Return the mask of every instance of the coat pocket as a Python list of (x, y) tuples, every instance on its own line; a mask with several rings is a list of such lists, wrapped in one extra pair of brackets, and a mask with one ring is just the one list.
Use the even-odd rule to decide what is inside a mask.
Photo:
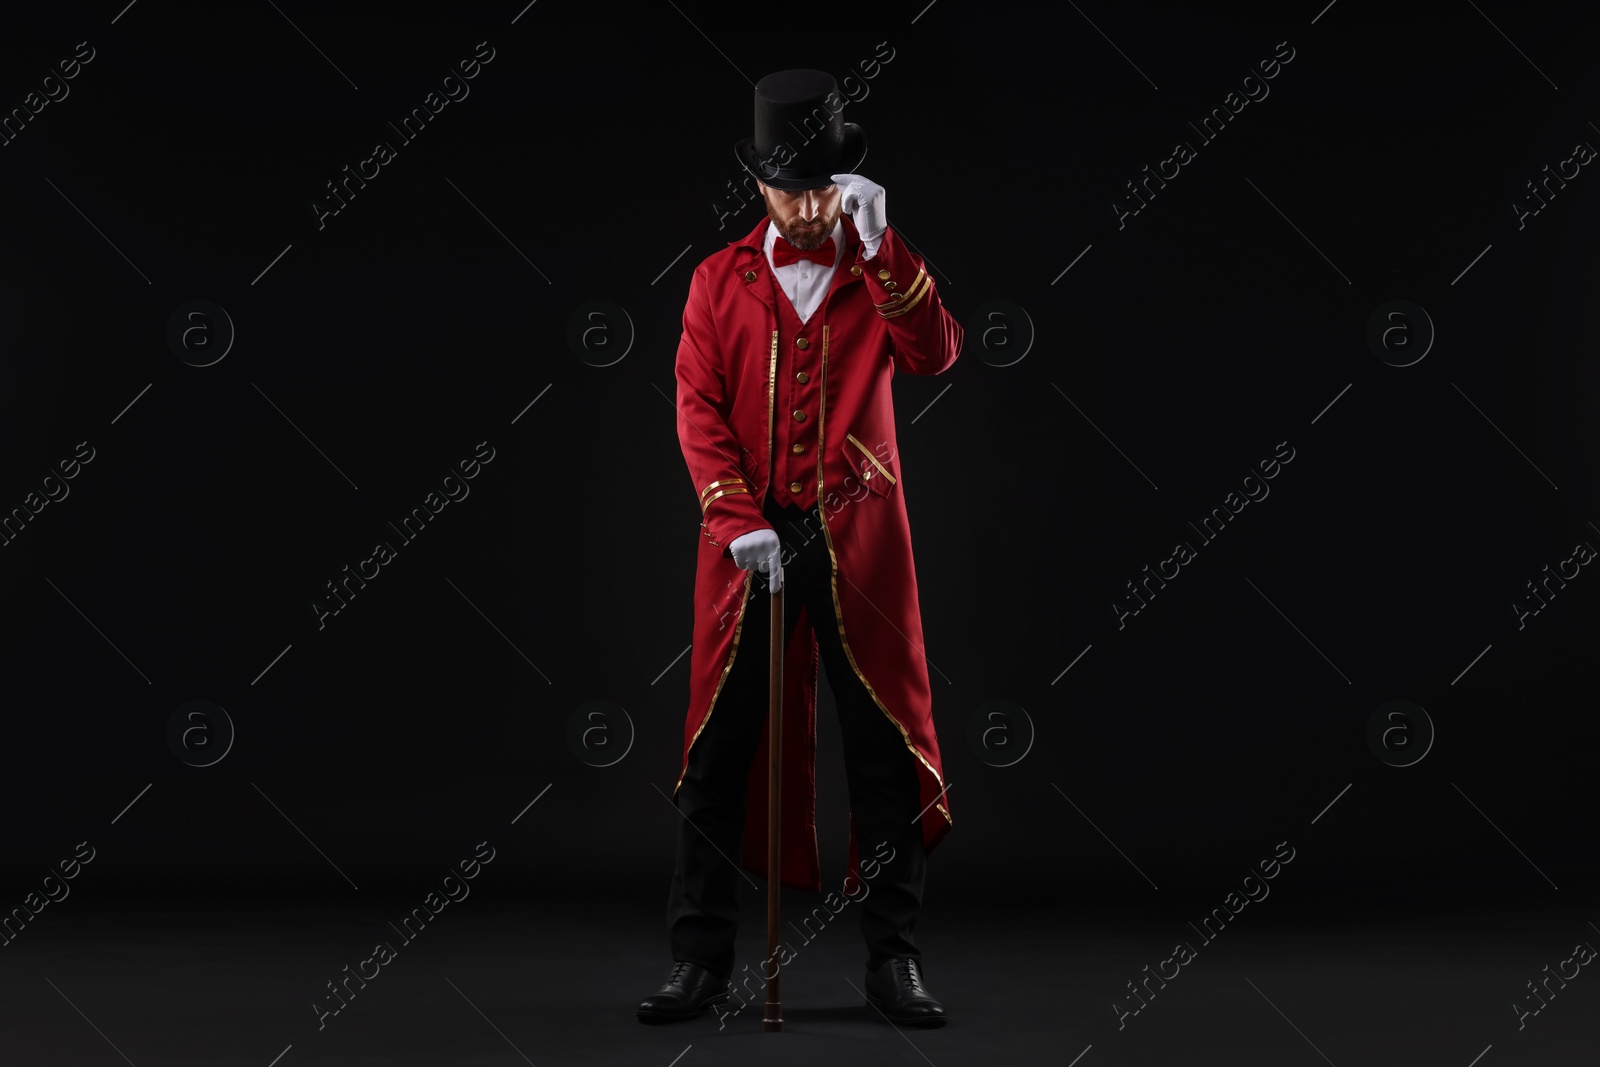
[(875, 452), (852, 434), (847, 433), (843, 450), (847, 462), (857, 478), (872, 493), (883, 498), (893, 490), (898, 480), (893, 472), (895, 468), (893, 447), (887, 442), (880, 444)]

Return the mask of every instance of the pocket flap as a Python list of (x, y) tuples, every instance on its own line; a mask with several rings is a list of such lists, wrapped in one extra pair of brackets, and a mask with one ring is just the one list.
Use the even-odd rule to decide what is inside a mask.
[(847, 433), (843, 451), (851, 468), (872, 493), (885, 497), (897, 483), (894, 460), (895, 453), (893, 447), (887, 441), (880, 445), (876, 453), (852, 434)]

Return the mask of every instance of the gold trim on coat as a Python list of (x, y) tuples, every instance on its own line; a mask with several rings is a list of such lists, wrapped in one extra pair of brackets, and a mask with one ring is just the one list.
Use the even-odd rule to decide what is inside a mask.
[(744, 484), (744, 478), (732, 478), (713, 481), (700, 491), (700, 498), (703, 503), (708, 492), (720, 485)]
[(741, 493), (750, 493), (750, 489), (743, 486), (739, 486), (720, 490), (702, 502), (702, 511), (705, 512), (711, 502), (725, 495)]
[(771, 486), (775, 468), (774, 453), (774, 409), (776, 385), (776, 367), (779, 338), (779, 330), (775, 328), (772, 332), (769, 365), (768, 398), (769, 402), (768, 419), (768, 445), (766, 471), (768, 488)]
[[(825, 486), (823, 471), (823, 459), (827, 449), (819, 446), (826, 441), (823, 435), (826, 400), (826, 376), (829, 339), (829, 326), (824, 323), (819, 386), (818, 441), (818, 513), (824, 533), (830, 559), (830, 583), (841, 645), (854, 672), (876, 704), (901, 735), (906, 746), (940, 784), (940, 796), (947, 790), (941, 774), (926, 759), (910, 738), (907, 730), (888, 709), (865, 677), (855, 660), (846, 637), (837, 585), (837, 558), (826, 519)], [(936, 801), (935, 805), (953, 830), (953, 820), (944, 805)]]
[(925, 268), (919, 268), (919, 272), (905, 288), (898, 292), (890, 292), (887, 301), (873, 305), (881, 312), (894, 310), (912, 299), (926, 284), (928, 277)]
[(691, 739), (685, 754), (684, 764), (677, 782), (674, 787), (675, 798), (687, 771), (689, 754), (692, 754), (692, 747), (708, 723), (724, 684), (728, 677), (738, 650), (743, 621), (750, 597), (753, 572), (746, 572), (746, 576), (739, 615), (736, 621), (732, 642), (728, 658), (722, 671), (705, 714)]
[(884, 318), (896, 317), (907, 312), (919, 302), (931, 287), (931, 277), (924, 271), (919, 271), (919, 275), (905, 291), (902, 299), (888, 305), (878, 305), (880, 316)]
[(846, 433), (847, 440), (861, 450), (890, 484), (895, 484), (896, 480), (883, 464), (857, 439), (852, 434)]

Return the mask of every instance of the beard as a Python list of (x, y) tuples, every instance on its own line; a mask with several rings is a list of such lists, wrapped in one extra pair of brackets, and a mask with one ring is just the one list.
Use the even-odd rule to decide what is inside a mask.
[(824, 241), (831, 237), (837, 222), (839, 212), (837, 208), (825, 218), (821, 217), (808, 223), (796, 217), (785, 224), (769, 206), (769, 216), (782, 237), (798, 250), (807, 251), (820, 247)]

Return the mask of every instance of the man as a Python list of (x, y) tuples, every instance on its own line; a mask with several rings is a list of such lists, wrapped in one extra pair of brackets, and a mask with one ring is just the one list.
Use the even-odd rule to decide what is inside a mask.
[(958, 358), (964, 330), (944, 308), (922, 263), (886, 224), (884, 189), (852, 171), (866, 154), (865, 134), (840, 118), (844, 100), (826, 72), (790, 69), (763, 78), (755, 90), (755, 136), (738, 142), (735, 155), (757, 179), (769, 213), (746, 238), (702, 261), (692, 279), (676, 361), (679, 442), (702, 506), (689, 710), (675, 801), (683, 817), (667, 914), (675, 965), (666, 983), (638, 1006), (638, 1017), (653, 1022), (687, 1018), (760, 999), (761, 983), (794, 956), (794, 941), (733, 984), (738, 882), (766, 872), (767, 735), (769, 610), (752, 590), (785, 587), (781, 883), (811, 893), (821, 889), (815, 828), (815, 701), (820, 657), (838, 705), (850, 797), (850, 844), (845, 901), (830, 891), (820, 921), (856, 902), (868, 953), (864, 991), (870, 1003), (896, 1024), (941, 1025), (945, 1011), (924, 985), (913, 931), (923, 895), (926, 856), (953, 826), (935, 733), (890, 386), (893, 373), (940, 374)]

